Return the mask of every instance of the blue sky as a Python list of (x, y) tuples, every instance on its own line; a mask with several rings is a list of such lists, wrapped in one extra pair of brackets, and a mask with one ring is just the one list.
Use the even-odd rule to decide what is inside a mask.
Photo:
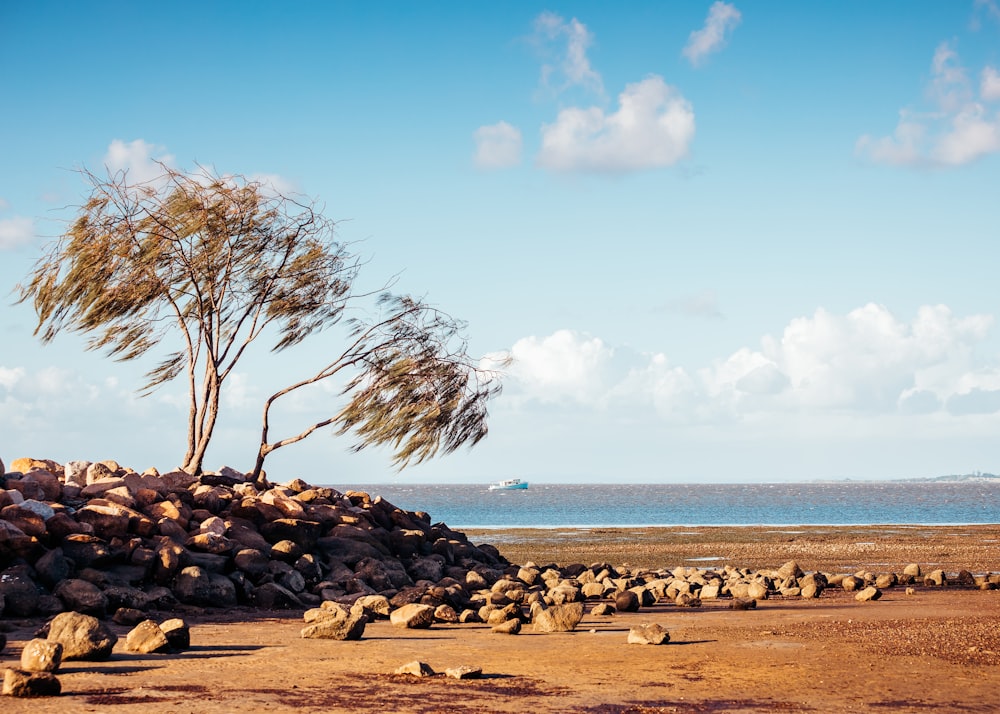
[[(1000, 2), (993, 0), (876, 2), (722, 2), (384, 3), (9, 3), (0, 8), (0, 280), (12, 289), (85, 196), (76, 168), (128, 168), (134, 177), (148, 174), (154, 159), (182, 169), (200, 164), (257, 177), (318, 199), (366, 265), (361, 284), (375, 288), (388, 279), (468, 322), (471, 351), (478, 356), (509, 351), (515, 356), (483, 444), (396, 474), (385, 452), (348, 453), (349, 440), (318, 434), (269, 458), (271, 476), (331, 483), (486, 481), (515, 475), (538, 481), (768, 481), (825, 478), (893, 478), (1000, 470), (1000, 349), (997, 288), (1000, 151)], [(0, 327), (0, 458), (115, 459), (137, 469), (174, 467), (184, 454), (184, 415), (180, 384), (140, 400), (133, 394), (148, 363), (122, 365), (83, 350), (82, 338), (66, 334), (45, 347), (32, 337), (34, 314), (8, 296)], [(334, 330), (276, 359), (261, 343), (231, 384), (207, 467), (249, 468), (255, 455), (260, 405), (272, 391), (318, 368), (339, 334)], [(286, 406), (280, 425), (296, 431), (330, 411), (331, 390), (319, 390)]]

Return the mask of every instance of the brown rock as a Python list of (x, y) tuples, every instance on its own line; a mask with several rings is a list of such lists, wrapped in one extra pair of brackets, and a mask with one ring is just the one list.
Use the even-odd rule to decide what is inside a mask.
[(61, 686), (59, 680), (52, 674), (48, 672), (29, 672), (13, 669), (5, 669), (2, 693), (7, 696), (24, 697), (58, 696), (61, 692)]
[(108, 659), (118, 638), (94, 617), (76, 612), (67, 612), (55, 616), (49, 625), (47, 640), (61, 643), (63, 647), (63, 660), (89, 660), (96, 661)]
[(646, 644), (659, 645), (669, 642), (669, 633), (657, 623), (634, 626), (630, 629), (627, 641), (628, 644)]
[(168, 652), (171, 648), (166, 635), (155, 621), (147, 619), (141, 622), (126, 635), (125, 642), (125, 650), (142, 654), (147, 654), (159, 652)]
[(429, 628), (433, 622), (435, 608), (429, 605), (413, 603), (401, 607), (393, 611), (390, 615), (390, 621), (393, 626), (401, 628), (418, 629)]
[(28, 642), (22, 650), (20, 664), (22, 670), (29, 672), (57, 672), (62, 661), (63, 648), (61, 644), (43, 639), (35, 638)]
[(534, 631), (547, 633), (558, 632), (566, 632), (574, 630), (583, 617), (584, 608), (582, 603), (576, 602), (553, 606), (547, 609), (540, 609), (535, 612), (532, 622)]
[(401, 666), (395, 670), (395, 674), (406, 674), (421, 677), (435, 676), (434, 670), (426, 663), (419, 661), (413, 661)]

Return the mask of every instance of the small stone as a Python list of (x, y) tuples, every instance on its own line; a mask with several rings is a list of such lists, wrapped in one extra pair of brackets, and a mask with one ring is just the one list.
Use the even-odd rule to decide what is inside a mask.
[(745, 610), (756, 609), (757, 605), (757, 601), (753, 599), (748, 599), (736, 598), (730, 603), (729, 608), (733, 610)]
[(479, 679), (482, 675), (482, 668), (477, 667), (473, 667), (466, 665), (462, 665), (462, 666), (446, 669), (445, 673), (447, 677), (458, 679)]
[(609, 603), (602, 603), (595, 605), (591, 612), (592, 615), (596, 616), (609, 617), (615, 615), (615, 608)]
[(628, 644), (646, 644), (659, 645), (669, 642), (669, 633), (657, 623), (634, 626), (630, 629), (627, 641)]
[(60, 643), (37, 638), (28, 642), (24, 647), (21, 654), (21, 669), (28, 672), (57, 672), (62, 660), (63, 648)]
[(407, 674), (422, 677), (434, 676), (435, 672), (427, 663), (416, 660), (399, 667), (395, 670), (395, 674)]
[(7, 696), (24, 697), (57, 696), (61, 693), (61, 686), (59, 681), (51, 672), (29, 672), (13, 669), (5, 669), (2, 694)]
[(908, 596), (912, 596), (916, 594), (916, 590), (912, 587), (907, 587), (904, 593)]

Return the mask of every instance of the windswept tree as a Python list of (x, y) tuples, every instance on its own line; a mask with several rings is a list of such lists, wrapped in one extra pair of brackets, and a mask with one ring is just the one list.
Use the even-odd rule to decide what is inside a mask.
[[(140, 392), (143, 396), (183, 375), (189, 402), (184, 470), (199, 474), (218, 419), (223, 386), (246, 351), (259, 337), (274, 338), (273, 351), (281, 351), (342, 320), (348, 329), (341, 349), (320, 371), (272, 395), (266, 402), (254, 474), (259, 477), (267, 454), (327, 426), (355, 435), (356, 451), (371, 445), (389, 445), (399, 467), (476, 443), (487, 433), (487, 403), (501, 388), (494, 374), (478, 370), (461, 335), (463, 324), (416, 299), (383, 295), (372, 318), (343, 320), (348, 309), (364, 297), (351, 292), (360, 264), (335, 238), (334, 223), (321, 214), (314, 203), (301, 201), (244, 176), (222, 176), (204, 169), (189, 174), (163, 165), (160, 178), (131, 184), (126, 171), (99, 176), (84, 169), (91, 191), (66, 232), (47, 248), (20, 289), (20, 302), (31, 301), (39, 318), (35, 333), (46, 344), (64, 330), (88, 335), (87, 349), (102, 350), (121, 362), (141, 358), (163, 342), (179, 346), (148, 371)], [(269, 443), (269, 412), (274, 402), (288, 393), (339, 375), (346, 386), (329, 417), (293, 436)]]

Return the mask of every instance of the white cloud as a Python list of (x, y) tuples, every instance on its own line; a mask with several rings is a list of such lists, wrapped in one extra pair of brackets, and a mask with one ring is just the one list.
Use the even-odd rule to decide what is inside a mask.
[(543, 402), (553, 402), (568, 400), (586, 403), (592, 403), (605, 397), (608, 385), (604, 383), (603, 375), (614, 358), (614, 351), (599, 339), (569, 330), (560, 330), (545, 338), (527, 337), (517, 341), (510, 351), (513, 361), (509, 371), (532, 397)]
[(475, 162), (480, 168), (489, 169), (507, 168), (519, 165), (521, 161), (522, 147), (522, 138), (520, 130), (504, 121), (497, 122), (497, 124), (479, 127), (474, 134), (476, 145)]
[(600, 74), (593, 70), (586, 53), (593, 41), (593, 37), (584, 24), (574, 18), (567, 22), (560, 16), (550, 12), (544, 12), (536, 18), (534, 23), (536, 43), (551, 55), (555, 55), (554, 64), (543, 63), (541, 81), (543, 86), (556, 91), (562, 91), (573, 86), (580, 86), (598, 93), (603, 93), (603, 86)]
[(861, 136), (856, 145), (856, 153), (878, 163), (902, 166), (960, 166), (1000, 151), (1000, 113), (994, 108), (987, 107), (984, 103), (1000, 99), (1000, 78), (992, 67), (984, 68), (977, 98), (966, 69), (960, 63), (958, 55), (948, 43), (943, 43), (936, 49), (932, 62), (932, 77), (925, 92), (932, 107), (927, 111), (919, 112), (907, 108), (900, 111), (900, 117), (893, 135), (884, 137)]
[(114, 139), (109, 146), (104, 159), (105, 166), (112, 172), (127, 171), (130, 183), (141, 183), (157, 179), (163, 174), (160, 164), (173, 165), (174, 157), (166, 152), (165, 148), (148, 143), (141, 139), (126, 143), (118, 139)]
[(683, 48), (682, 53), (694, 66), (700, 65), (707, 56), (722, 49), (726, 45), (728, 35), (740, 24), (742, 17), (740, 12), (734, 5), (718, 1), (710, 7), (703, 29), (691, 31), (687, 45)]
[(994, 323), (989, 315), (956, 316), (945, 306), (924, 306), (908, 321), (900, 320), (882, 305), (870, 304), (840, 316), (819, 308), (813, 315), (791, 320), (778, 337), (764, 336), (758, 348), (742, 347), (728, 357), (691, 370), (671, 363), (664, 353), (640, 354), (623, 347), (612, 347), (599, 338), (564, 329), (544, 338), (530, 337), (518, 341), (511, 350), (516, 362), (508, 372), (507, 393), (522, 408), (530, 402), (569, 405), (633, 415), (647, 413), (675, 424), (720, 423), (766, 416), (793, 423), (801, 419), (853, 414), (860, 418), (945, 413), (955, 416), (1000, 411), (1000, 361), (984, 368), (973, 359), (976, 346), (986, 338)]
[(996, 101), (1000, 100), (1000, 73), (994, 67), (986, 66), (981, 73), (980, 96), (985, 101)]
[(35, 233), (34, 224), (31, 219), (24, 217), (14, 217), (7, 219), (0, 219), (0, 250), (12, 249), (16, 247), (30, 242), (34, 237)]
[(694, 113), (690, 103), (674, 88), (666, 84), (661, 77), (652, 76), (638, 83), (629, 84), (619, 96), (619, 109), (610, 115), (596, 106), (588, 109), (570, 108), (562, 110), (553, 124), (544, 125), (542, 129), (542, 147), (537, 160), (545, 168), (560, 171), (620, 172), (671, 166), (686, 156), (695, 132)]

